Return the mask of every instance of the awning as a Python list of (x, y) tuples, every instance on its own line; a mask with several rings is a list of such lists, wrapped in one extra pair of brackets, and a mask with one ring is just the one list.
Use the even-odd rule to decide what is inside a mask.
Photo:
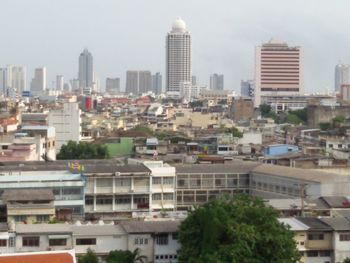
[(51, 239), (66, 239), (70, 237), (69, 235), (49, 235), (48, 238)]
[(5, 240), (9, 239), (9, 236), (8, 232), (3, 232), (1, 233), (0, 231), (0, 240), (2, 240), (7, 239)]

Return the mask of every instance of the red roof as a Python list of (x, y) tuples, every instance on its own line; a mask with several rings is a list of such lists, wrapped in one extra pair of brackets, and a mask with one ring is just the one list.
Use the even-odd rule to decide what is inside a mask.
[(66, 252), (61, 252), (57, 253), (55, 252), (49, 253), (51, 252), (35, 253), (22, 254), (4, 255), (0, 255), (0, 263), (75, 263), (75, 259), (73, 255), (68, 251)]

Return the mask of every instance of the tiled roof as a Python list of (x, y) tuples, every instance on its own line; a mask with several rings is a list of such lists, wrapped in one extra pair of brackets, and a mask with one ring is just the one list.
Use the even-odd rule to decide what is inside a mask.
[(8, 254), (0, 255), (0, 263), (76, 263), (75, 259), (74, 252), (70, 251), (61, 251), (59, 252), (55, 251), (53, 252), (49, 252), (27, 253), (22, 253)]
[(2, 196), (3, 199), (7, 201), (22, 201), (49, 200), (54, 200), (54, 196), (52, 190), (50, 189), (6, 189), (8, 190), (4, 190), (4, 192)]

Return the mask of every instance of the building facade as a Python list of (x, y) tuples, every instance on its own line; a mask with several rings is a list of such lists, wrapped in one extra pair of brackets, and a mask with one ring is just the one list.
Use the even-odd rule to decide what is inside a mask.
[(303, 92), (303, 51), (301, 47), (290, 47), (285, 43), (272, 39), (267, 43), (266, 43), (261, 46), (256, 47), (255, 76), (255, 106), (257, 107), (261, 104), (262, 96), (268, 96), (302, 94)]
[(45, 91), (47, 87), (47, 71), (45, 67), (41, 67), (43, 68), (36, 68), (34, 73), (34, 77), (31, 82), (31, 90), (33, 94), (38, 95), (40, 94), (41, 95), (43, 91)]
[(210, 76), (210, 89), (213, 90), (223, 90), (224, 88), (224, 76), (223, 74), (219, 74), (215, 73)]
[(341, 64), (337, 64), (335, 67), (335, 89), (334, 87), (335, 92), (340, 92), (341, 90), (341, 86), (344, 84), (350, 84), (349, 81), (349, 65)]
[(191, 35), (187, 30), (185, 22), (179, 18), (172, 24), (172, 30), (167, 34), (166, 41), (166, 90), (170, 95), (179, 96), (181, 82), (191, 82), (192, 72), (192, 59), (191, 48), (192, 50)]
[(120, 93), (120, 78), (107, 78), (106, 81), (106, 92), (111, 95), (115, 95)]
[(153, 75), (152, 76), (152, 91), (157, 95), (161, 94), (162, 92), (162, 74), (161, 76), (160, 72), (158, 72)]
[(79, 60), (79, 71), (78, 75), (79, 83), (79, 87), (85, 95), (90, 95), (92, 91), (94, 83), (93, 82), (93, 57), (91, 53), (86, 49), (85, 48), (81, 54), (80, 53)]
[(126, 74), (126, 91), (127, 93), (131, 93), (135, 95), (139, 95), (143, 93), (145, 93), (149, 91), (152, 91), (152, 76), (150, 71), (127, 71)]

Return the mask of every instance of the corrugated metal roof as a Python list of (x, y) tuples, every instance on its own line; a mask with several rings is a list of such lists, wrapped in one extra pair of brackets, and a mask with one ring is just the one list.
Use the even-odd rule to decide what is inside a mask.
[(177, 232), (179, 227), (181, 223), (180, 221), (174, 221), (129, 221), (121, 222), (120, 224), (124, 229), (127, 233), (172, 233)]

